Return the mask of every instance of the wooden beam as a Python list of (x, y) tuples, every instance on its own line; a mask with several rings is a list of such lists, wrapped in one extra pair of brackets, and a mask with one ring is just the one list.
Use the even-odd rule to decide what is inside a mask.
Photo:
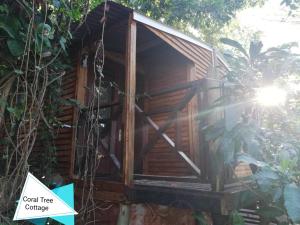
[(135, 105), (136, 83), (136, 41), (137, 27), (136, 22), (132, 18), (132, 14), (129, 19), (128, 25), (128, 29), (126, 51), (126, 63), (125, 68), (126, 66), (125, 89), (125, 106), (124, 113), (125, 117), (124, 138), (124, 181), (126, 186), (133, 186), (134, 161), (134, 142), (135, 120)]
[(154, 175), (136, 174), (134, 174), (135, 181), (136, 180), (149, 180), (166, 181), (184, 182), (194, 183), (198, 183), (199, 181), (198, 177), (196, 176), (170, 176)]
[[(166, 120), (168, 121), (163, 126), (163, 128), (160, 128), (150, 117), (145, 115), (144, 111), (137, 105), (135, 106), (137, 110), (150, 125), (154, 128), (156, 132), (156, 136), (143, 148), (142, 149), (138, 159), (138, 165), (139, 167), (143, 166), (141, 165), (144, 155), (145, 154), (154, 146), (158, 138), (159, 137), (160, 137), (170, 146), (172, 150), (176, 151), (176, 152), (192, 170), (199, 178), (201, 175), (201, 171), (185, 153), (178, 148), (181, 146), (177, 147), (177, 146), (172, 140), (164, 131), (163, 129), (167, 129), (166, 125), (169, 126), (173, 123), (175, 118), (179, 111), (175, 110), (174, 113), (175, 113), (175, 117), (170, 121)], [(184, 107), (184, 101), (188, 101), (188, 97), (190, 97), (194, 93), (194, 89), (192, 89), (186, 96), (182, 101), (177, 107), (174, 108), (179, 109), (178, 107)]]
[(137, 110), (143, 117), (146, 121), (147, 122), (151, 125), (151, 127), (155, 129), (156, 133), (157, 131), (161, 137), (170, 145), (174, 147), (175, 147), (175, 145), (171, 139), (170, 139), (166, 133), (160, 131), (160, 127), (148, 116), (146, 116), (146, 115), (142, 109), (137, 105), (135, 106)]
[(151, 110), (147, 112), (146, 113), (147, 117), (148, 116), (159, 114), (172, 112), (174, 107), (166, 106), (168, 107), (163, 107)]
[(178, 91), (186, 89), (193, 87), (202, 87), (204, 82), (203, 80), (194, 80), (196, 81), (187, 82), (178, 84), (168, 88), (162, 89), (164, 90), (155, 91), (147, 93), (144, 93), (144, 95), (141, 94), (141, 97), (146, 97), (150, 98), (162, 95), (167, 94)]
[(155, 127), (153, 128), (157, 131), (154, 135), (154, 136), (143, 149), (141, 149), (140, 155), (139, 159), (143, 159), (146, 154), (149, 150), (153, 148), (160, 136), (163, 135), (166, 130), (174, 123), (174, 118), (175, 120), (178, 111), (182, 110), (195, 94), (199, 88), (200, 87), (195, 87), (197, 88), (193, 88), (188, 92), (186, 94), (179, 104), (174, 108), (172, 113), (170, 114), (165, 123), (165, 124), (157, 129)]
[[(178, 200), (179, 203), (181, 199), (182, 200), (189, 203), (189, 207), (196, 211), (196, 210), (203, 211), (212, 212), (216, 213), (221, 214), (221, 202), (224, 197), (219, 194), (206, 189), (202, 190), (186, 190), (178, 188), (174, 188), (171, 181), (168, 187), (162, 187), (136, 184), (134, 189), (130, 190), (131, 194), (128, 194), (130, 201), (137, 203), (149, 203), (169, 206), (170, 205), (174, 205), (174, 199)], [(186, 209), (186, 204), (179, 204), (175, 206), (179, 208), (185, 207)]]
[[(111, 51), (106, 50), (105, 53), (105, 57), (110, 60), (121, 65), (125, 66), (126, 62), (125, 63), (124, 55), (122, 55), (122, 54)], [(137, 72), (144, 75), (145, 73), (145, 72), (142, 66), (140, 65), (136, 65), (136, 68)]]

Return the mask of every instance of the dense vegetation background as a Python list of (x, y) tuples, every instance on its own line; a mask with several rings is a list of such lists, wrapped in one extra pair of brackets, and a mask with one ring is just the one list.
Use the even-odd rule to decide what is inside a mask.
[[(0, 224), (13, 224), (11, 219), (15, 209), (15, 202), (30, 166), (31, 154), (38, 134), (45, 144), (45, 154), (36, 173), (50, 177), (55, 167), (55, 146), (53, 142), (56, 128), (62, 125), (56, 117), (62, 104), (77, 104), (71, 99), (67, 101), (60, 98), (61, 86), (61, 78), (70, 67), (67, 50), (72, 40), (71, 24), (75, 22), (80, 25), (89, 11), (103, 1), (96, 0), (35, 0), (31, 1), (19, 0), (14, 1), (2, 0), (0, 6), (0, 119), (1, 133), (0, 173)], [(219, 160), (232, 167), (238, 161), (244, 161), (255, 165), (259, 170), (252, 178), (259, 184), (255, 194), (261, 199), (258, 212), (264, 219), (266, 224), (275, 219), (280, 225), (300, 223), (300, 187), (299, 159), (300, 147), (299, 92), (294, 90), (288, 93), (288, 100), (284, 106), (272, 108), (263, 108), (253, 101), (255, 89), (265, 85), (278, 84), (287, 90), (292, 82), (297, 85), (299, 78), (299, 57), (291, 50), (295, 44), (288, 44), (264, 50), (263, 45), (259, 40), (259, 36), (253, 34), (254, 40), (249, 40), (249, 35), (245, 34), (240, 40), (222, 39), (224, 49), (232, 70), (223, 80), (229, 86), (227, 94), (216, 102), (216, 107), (226, 107), (238, 104), (243, 105), (243, 111), (240, 122), (233, 127), (228, 127), (226, 120), (219, 121), (206, 129), (207, 141), (219, 143), (219, 147), (214, 153)], [(220, 36), (227, 36), (221, 28), (233, 29), (231, 22), (237, 12), (245, 8), (264, 4), (264, 0), (157, 0), (153, 1), (143, 0), (117, 0), (122, 4), (132, 7), (149, 16), (187, 32), (197, 29), (199, 37), (213, 44), (219, 43)], [(290, 8), (290, 16), (298, 17), (299, 0), (283, 0), (282, 4)], [(242, 220), (237, 219), (235, 224), (243, 224)]]

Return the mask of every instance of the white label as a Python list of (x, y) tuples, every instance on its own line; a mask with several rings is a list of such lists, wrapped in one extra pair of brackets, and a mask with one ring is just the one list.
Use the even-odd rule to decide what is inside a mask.
[(22, 192), (21, 196), (19, 200), (16, 212), (13, 220), (25, 220), (30, 219), (51, 217), (56, 216), (61, 216), (74, 215), (78, 214), (60, 198), (53, 192), (49, 189), (35, 177), (30, 173), (28, 173)]

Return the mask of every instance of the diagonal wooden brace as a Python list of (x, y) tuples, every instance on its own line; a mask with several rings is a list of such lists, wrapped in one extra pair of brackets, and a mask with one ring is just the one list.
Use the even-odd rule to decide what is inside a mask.
[(197, 176), (201, 176), (201, 172), (200, 170), (189, 158), (186, 154), (178, 149), (177, 148), (174, 142), (169, 137), (165, 132), (176, 120), (178, 112), (182, 110), (184, 108), (197, 92), (199, 89), (199, 87), (193, 87), (190, 91), (186, 93), (186, 94), (180, 103), (176, 106), (174, 108), (172, 112), (168, 118), (165, 124), (161, 127), (160, 127), (148, 116), (145, 113), (138, 105), (135, 105), (136, 110), (142, 115), (144, 120), (148, 123), (154, 128), (156, 132), (154, 136), (148, 143), (141, 151), (138, 160), (139, 160), (138, 165), (140, 170), (141, 169), (142, 163), (142, 161), (147, 152), (153, 148), (157, 141), (160, 137), (169, 144), (170, 147), (178, 153), (180, 157), (184, 160)]

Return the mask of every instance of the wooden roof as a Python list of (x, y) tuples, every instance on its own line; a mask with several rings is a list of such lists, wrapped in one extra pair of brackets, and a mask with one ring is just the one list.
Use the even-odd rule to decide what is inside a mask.
[[(108, 3), (107, 21), (106, 28), (107, 29), (114, 26), (126, 18), (128, 18), (131, 13), (134, 20), (148, 27), (150, 30), (156, 34), (160, 33), (160, 38), (161, 38), (188, 58), (195, 62), (195, 57), (201, 57), (196, 59), (198, 60), (204, 57), (196, 53), (197, 49), (203, 49), (211, 53), (215, 50), (218, 58), (222, 63), (225, 67), (229, 68), (228, 64), (219, 52), (212, 46), (194, 37), (184, 34), (184, 33), (164, 24), (145, 16), (134, 10), (117, 3), (110, 1)], [(75, 29), (74, 29), (73, 36), (75, 41), (81, 41), (85, 39), (90, 39), (89, 36), (94, 36), (95, 38), (99, 38), (97, 34), (101, 34), (100, 33), (102, 27), (100, 22), (103, 15), (104, 7), (104, 3), (102, 3), (88, 14), (85, 22)], [(167, 39), (171, 37), (171, 36), (178, 40), (171, 44)], [(184, 52), (183, 48), (187, 48)], [(75, 28), (76, 25), (72, 26)], [(193, 56), (191, 55), (196, 54)]]

